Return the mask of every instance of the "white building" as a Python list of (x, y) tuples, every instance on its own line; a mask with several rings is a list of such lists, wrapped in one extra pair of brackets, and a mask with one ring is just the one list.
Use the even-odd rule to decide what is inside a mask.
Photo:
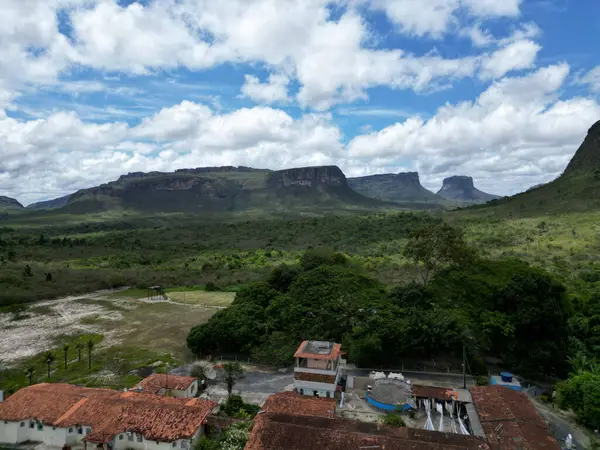
[(207, 416), (218, 408), (217, 404), (208, 400), (167, 397), (135, 392), (123, 392), (107, 389), (84, 388), (66, 384), (51, 384), (45, 383), (23, 388), (0, 404), (0, 443), (17, 444), (28, 441), (40, 442), (48, 446), (61, 448), (65, 445), (76, 447), (122, 450), (129, 448), (139, 450), (161, 450), (190, 449), (193, 441), (201, 436)]
[(323, 341), (304, 341), (299, 347), (295, 354), (294, 381), (295, 390), (304, 395), (308, 395), (334, 398), (334, 397), (340, 377), (341, 345), (336, 343), (332, 343)]
[(179, 376), (168, 374), (156, 374), (156, 373), (144, 379), (132, 389), (136, 391), (159, 395), (168, 395), (180, 398), (191, 398), (196, 396), (198, 392), (198, 379), (193, 377), (183, 376)]

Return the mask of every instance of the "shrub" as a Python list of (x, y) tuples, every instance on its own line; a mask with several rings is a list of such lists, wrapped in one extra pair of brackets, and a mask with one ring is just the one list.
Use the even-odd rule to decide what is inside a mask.
[(386, 414), (383, 418), (383, 423), (386, 425), (394, 427), (402, 427), (406, 426), (404, 421), (402, 417), (400, 415), (396, 414)]
[(215, 283), (213, 282), (207, 282), (205, 286), (205, 291), (209, 292), (218, 291), (219, 289)]

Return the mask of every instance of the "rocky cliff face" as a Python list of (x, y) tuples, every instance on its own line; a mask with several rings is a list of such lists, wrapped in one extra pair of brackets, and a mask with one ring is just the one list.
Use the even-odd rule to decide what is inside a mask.
[(347, 187), (347, 181), (345, 176), (338, 166), (316, 166), (312, 167), (297, 168), (275, 171), (271, 172), (268, 177), (268, 186), (278, 188), (285, 188), (301, 186), (308, 187), (319, 185), (335, 186), (342, 187)]
[(586, 138), (569, 163), (563, 174), (568, 176), (577, 174), (593, 172), (600, 169), (600, 121), (598, 121), (589, 129)]
[(499, 196), (485, 193), (475, 188), (473, 178), (468, 176), (452, 176), (443, 180), (443, 186), (437, 193), (437, 195), (449, 200), (468, 203), (485, 203), (491, 200), (499, 198)]
[(0, 209), (22, 209), (24, 208), (22, 204), (16, 200), (16, 199), (4, 196), (0, 196)]
[(395, 174), (382, 174), (348, 179), (349, 186), (356, 191), (368, 197), (389, 201), (404, 202), (416, 202), (437, 203), (442, 204), (445, 200), (424, 188), (420, 183), (419, 174), (416, 172), (406, 172)]

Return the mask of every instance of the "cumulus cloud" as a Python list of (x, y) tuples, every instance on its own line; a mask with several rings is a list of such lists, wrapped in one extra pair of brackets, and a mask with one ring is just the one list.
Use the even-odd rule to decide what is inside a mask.
[(413, 117), (375, 132), (356, 137), (348, 145), (349, 158), (368, 160), (376, 159), (380, 165), (392, 164), (399, 159), (416, 161), (415, 166), (432, 188), (444, 177), (458, 173), (468, 173), (481, 181), (482, 186), (502, 194), (515, 192), (541, 180), (548, 181), (560, 173), (582, 140), (589, 126), (600, 117), (600, 105), (588, 98), (575, 98), (564, 101), (557, 101), (556, 91), (561, 88), (569, 72), (569, 65), (563, 64), (541, 69), (525, 77), (507, 78), (493, 84), (474, 101), (444, 106), (429, 120)]
[(258, 77), (251, 75), (245, 75), (245, 82), (241, 89), (242, 95), (259, 103), (271, 104), (280, 102), (284, 103), (289, 101), (288, 92), (288, 86), (290, 82), (289, 78), (287, 76), (280, 74), (270, 74), (266, 83), (261, 83)]
[(484, 80), (493, 79), (497, 79), (514, 70), (518, 70), (534, 68), (537, 54), (541, 49), (540, 45), (530, 40), (523, 39), (512, 43), (494, 52), (490, 55), (482, 59), (481, 71), (479, 73), (479, 77)]
[(596, 67), (577, 79), (576, 82), (579, 84), (588, 86), (591, 92), (595, 93), (600, 94), (600, 66)]

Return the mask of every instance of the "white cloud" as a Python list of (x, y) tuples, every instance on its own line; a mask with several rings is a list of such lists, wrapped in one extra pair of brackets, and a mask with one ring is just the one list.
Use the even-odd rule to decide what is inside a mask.
[(520, 15), (520, 5), (523, 0), (461, 0), (461, 1), (473, 15), (483, 17), (491, 17), (510, 16), (514, 17)]
[(592, 93), (600, 93), (600, 66), (598, 66), (588, 72), (583, 76), (578, 78), (576, 81), (578, 84), (587, 85)]
[(285, 102), (289, 101), (288, 92), (288, 86), (290, 82), (289, 78), (287, 76), (280, 74), (270, 74), (266, 83), (261, 83), (258, 77), (251, 75), (245, 75), (245, 82), (241, 89), (243, 96), (247, 97), (259, 103), (271, 104), (281, 102), (285, 103)]
[(534, 68), (537, 54), (541, 49), (540, 45), (530, 40), (519, 40), (504, 47), (483, 58), (479, 77), (484, 80), (500, 78), (511, 71)]
[(600, 116), (600, 104), (582, 97), (558, 102), (556, 93), (563, 85), (569, 73), (569, 66), (562, 64), (541, 69), (525, 77), (504, 79), (494, 84), (475, 101), (444, 106), (429, 120), (413, 117), (380, 130), (354, 138), (348, 145), (348, 158), (366, 161), (374, 165), (392, 165), (399, 160), (415, 160), (414, 168), (420, 171), (423, 179), (432, 188), (446, 176), (464, 172), (480, 180), (483, 187), (501, 194), (512, 193), (541, 181), (548, 181), (560, 173), (582, 140), (587, 130)]

